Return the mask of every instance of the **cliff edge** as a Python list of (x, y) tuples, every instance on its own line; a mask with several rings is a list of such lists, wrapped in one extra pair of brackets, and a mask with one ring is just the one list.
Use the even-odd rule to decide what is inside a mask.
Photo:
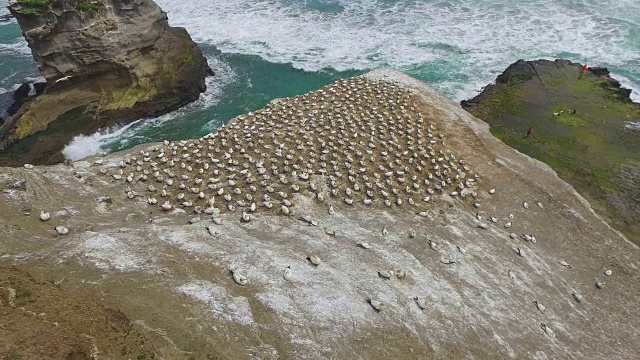
[(461, 103), (463, 108), (489, 124), (492, 134), (514, 148), (551, 166), (561, 178), (573, 185), (592, 205), (597, 212), (608, 218), (610, 223), (636, 243), (640, 245), (640, 225), (637, 220), (640, 216), (640, 154), (637, 150), (640, 146), (640, 105), (630, 99), (631, 90), (625, 88), (616, 80), (611, 78), (607, 69), (594, 67), (583, 70), (583, 65), (565, 60), (544, 60), (528, 61), (520, 60), (511, 65), (476, 97)]
[(174, 110), (196, 99), (205, 89), (205, 77), (211, 72), (204, 57), (185, 29), (170, 27), (165, 13), (151, 0), (10, 0), (8, 7), (17, 20), (39, 69), (47, 84), (45, 94), (30, 101), (0, 127), (1, 148), (5, 154), (0, 159), (0, 164), (16, 165), (12, 162), (54, 163), (62, 160), (61, 149), (75, 135), (92, 132), (107, 125), (129, 122), (142, 117), (155, 116)]

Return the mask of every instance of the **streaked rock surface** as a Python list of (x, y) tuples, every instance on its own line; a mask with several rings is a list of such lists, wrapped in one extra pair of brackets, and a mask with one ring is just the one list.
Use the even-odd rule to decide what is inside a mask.
[[(639, 280), (640, 251), (595, 214), (587, 202), (543, 164), (513, 150), (490, 135), (487, 125), (415, 79), (385, 68), (367, 74), (362, 86), (395, 88), (408, 95), (406, 116), (433, 124), (436, 143), (470, 168), (469, 176), (478, 176), (464, 197), (450, 194), (455, 190), (446, 186), (425, 203), (417, 195), (413, 206), (404, 194), (402, 205), (385, 206), (378, 187), (370, 205), (364, 205), (365, 195), (352, 195), (355, 201), (350, 205), (344, 202), (347, 172), (337, 181), (338, 195), (331, 194), (330, 173), (314, 174), (305, 180), (286, 175), (288, 184), (279, 184), (273, 195), (296, 183), (301, 190), (288, 193), (290, 215), (282, 214), (280, 197), (271, 209), (258, 206), (249, 221), (241, 221), (243, 207), (225, 208), (231, 201), (214, 194), (221, 215), (194, 214), (195, 205), (207, 209), (209, 198), (216, 189), (204, 189), (205, 199), (188, 198), (194, 206), (184, 207), (174, 200), (179, 182), (167, 188), (172, 208), (166, 212), (160, 194), (155, 205), (148, 204), (148, 184), (154, 184), (156, 194), (164, 186), (149, 174), (146, 183), (137, 183), (135, 166), (150, 167), (143, 153), (158, 154), (164, 143), (144, 145), (126, 152), (52, 167), (2, 168), (2, 224), (7, 240), (0, 243), (0, 260), (28, 264), (35, 272), (67, 278), (68, 286), (92, 287), (108, 305), (119, 307), (153, 340), (159, 355), (172, 358), (204, 358), (207, 353), (221, 358), (300, 359), (350, 358), (434, 358), (629, 359), (639, 351), (636, 339), (640, 321), (635, 315)], [(296, 122), (300, 134), (275, 138), (282, 143), (308, 135), (315, 144), (304, 150), (304, 163), (323, 148), (315, 143), (329, 140), (323, 130), (309, 131)], [(221, 137), (235, 138), (256, 114), (236, 118), (213, 138), (215, 147)], [(270, 106), (288, 106), (294, 115), (305, 97), (321, 97), (322, 91), (300, 97), (279, 100)], [(266, 139), (285, 124), (281, 115), (262, 131)], [(360, 123), (387, 124), (369, 115), (364, 101)], [(383, 161), (375, 157), (363, 173), (372, 175)], [(326, 191), (324, 203), (310, 187), (310, 180)], [(235, 282), (230, 270), (247, 278), (244, 287)], [(335, 115), (344, 111), (324, 101), (314, 106), (326, 106)], [(70, 233), (56, 238), (54, 227), (65, 226)], [(415, 176), (427, 176), (434, 164), (421, 170), (412, 170)], [(119, 164), (136, 155), (143, 165)], [(371, 135), (381, 152), (382, 132)], [(256, 186), (255, 194), (264, 196), (268, 186)], [(41, 210), (52, 214), (46, 223), (39, 219)], [(309, 108), (308, 126), (319, 121)], [(285, 167), (283, 158), (273, 155), (275, 166)], [(316, 256), (322, 260), (317, 266), (306, 259)], [(546, 306), (544, 314), (536, 308), (535, 300)], [(356, 90), (349, 97), (365, 96), (363, 90)], [(291, 271), (288, 281), (282, 274), (289, 265)], [(400, 157), (403, 166), (409, 166), (408, 157)], [(216, 176), (233, 175), (226, 168)], [(414, 192), (426, 196), (424, 185)], [(388, 278), (378, 275), (390, 271), (395, 275)], [(254, 164), (249, 167), (260, 182)], [(397, 173), (388, 190), (397, 185)], [(279, 182), (280, 177), (271, 175), (270, 181)], [(595, 287), (606, 279), (606, 287)], [(519, 247), (527, 256), (518, 256)]]

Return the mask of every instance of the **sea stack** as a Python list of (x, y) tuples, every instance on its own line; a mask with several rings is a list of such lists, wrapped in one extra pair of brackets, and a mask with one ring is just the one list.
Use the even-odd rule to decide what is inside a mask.
[[(0, 150), (5, 153), (0, 163), (13, 165), (9, 159), (16, 160), (16, 148), (25, 148), (18, 143), (25, 140), (31, 150), (20, 152), (18, 162), (53, 163), (63, 160), (60, 151), (76, 134), (94, 132), (102, 127), (167, 113), (197, 99), (205, 89), (205, 77), (211, 73), (206, 60), (185, 29), (169, 26), (166, 14), (152, 0), (50, 0), (34, 1), (10, 0), (8, 8), (15, 17), (30, 48), (39, 71), (48, 84), (45, 93), (26, 103), (0, 127)], [(47, 141), (41, 141), (44, 135)]]

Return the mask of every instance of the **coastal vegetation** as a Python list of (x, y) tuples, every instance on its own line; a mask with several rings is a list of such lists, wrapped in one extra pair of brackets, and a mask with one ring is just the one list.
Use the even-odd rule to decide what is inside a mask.
[[(573, 185), (592, 205), (598, 212), (606, 217), (619, 229), (636, 242), (640, 243), (640, 226), (634, 223), (633, 217), (639, 216), (640, 186), (632, 180), (640, 175), (640, 155), (637, 151), (640, 141), (640, 132), (628, 128), (628, 123), (640, 120), (640, 106), (630, 101), (626, 92), (620, 89), (619, 84), (608, 76), (608, 72), (597, 69), (588, 72), (580, 79), (579, 74), (581, 65), (564, 62), (530, 62), (531, 66), (515, 63), (477, 98), (463, 102), (463, 107), (477, 117), (489, 123), (492, 134), (514, 148), (547, 164), (555, 170), (561, 178)], [(531, 135), (526, 135), (531, 127)]]
[[(19, 11), (20, 14), (27, 15), (37, 15), (45, 13), (52, 5), (61, 5), (63, 0), (17, 0), (17, 3), (23, 7)], [(96, 11), (105, 6), (102, 0), (76, 0), (75, 5), (75, 9), (83, 12)]]

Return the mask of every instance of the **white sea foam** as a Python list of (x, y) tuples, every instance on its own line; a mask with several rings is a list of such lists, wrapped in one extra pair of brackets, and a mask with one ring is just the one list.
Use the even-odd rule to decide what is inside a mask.
[(0, 55), (9, 55), (13, 56), (17, 55), (26, 57), (31, 58), (31, 52), (26, 42), (23, 38), (18, 38), (15, 42), (9, 43), (0, 43)]
[(212, 68), (216, 69), (216, 76), (206, 78), (207, 90), (194, 102), (173, 112), (151, 119), (142, 119), (118, 128), (111, 128), (103, 129), (89, 136), (83, 135), (76, 136), (62, 151), (65, 158), (73, 161), (97, 154), (104, 151), (108, 152), (114, 147), (124, 147), (133, 142), (140, 143), (157, 140), (158, 139), (148, 139), (141, 135), (146, 130), (160, 127), (167, 122), (194, 111), (205, 109), (217, 104), (225, 87), (232, 82), (236, 75), (228, 65), (214, 59), (209, 60)]
[(625, 126), (628, 129), (639, 131), (640, 131), (640, 121), (636, 121), (638, 122), (627, 122)]
[(630, 95), (631, 100), (635, 102), (640, 103), (640, 89), (637, 89), (632, 81), (626, 77), (616, 73), (611, 72), (611, 77), (619, 81), (623, 87), (627, 88), (632, 89), (632, 91)]
[(291, 2), (244, 0), (193, 0), (185, 3), (173, 0), (157, 0), (161, 7), (168, 12), (170, 22), (174, 25), (184, 26), (197, 41), (213, 44), (224, 52), (258, 55), (272, 62), (291, 63), (298, 68), (313, 71), (331, 67), (338, 70), (363, 69), (385, 66), (408, 70), (425, 63), (441, 61), (440, 68), (453, 68), (453, 74), (435, 74), (445, 79), (432, 84), (458, 99), (472, 95), (474, 89), (493, 80), (496, 74), (517, 59), (553, 58), (569, 54), (573, 60), (585, 62), (592, 66), (617, 66), (640, 72), (636, 51), (629, 44), (630, 33), (640, 18), (640, 2), (635, 0), (597, 1), (544, 0), (533, 2), (502, 0), (485, 1), (469, 0), (434, 1), (399, 1), (392, 4), (375, 0), (337, 0), (343, 10), (336, 13), (322, 13)]
[(76, 161), (84, 158), (90, 156), (97, 154), (101, 151), (100, 146), (100, 138), (105, 135), (99, 132), (98, 132), (89, 136), (81, 135), (76, 136), (72, 140), (62, 151), (65, 159)]

